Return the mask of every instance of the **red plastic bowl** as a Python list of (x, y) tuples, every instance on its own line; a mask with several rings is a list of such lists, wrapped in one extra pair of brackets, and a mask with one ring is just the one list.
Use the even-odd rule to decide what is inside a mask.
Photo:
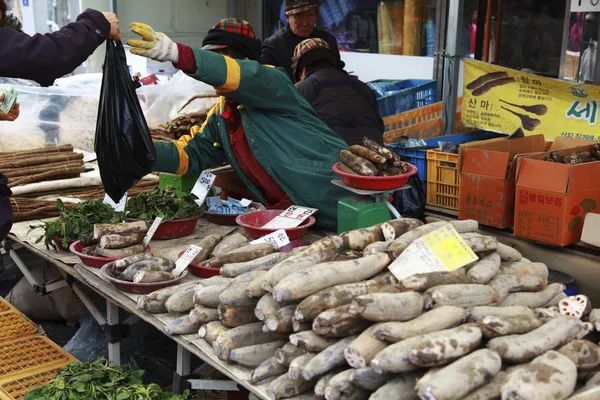
[[(188, 218), (177, 219), (161, 223), (151, 240), (166, 240), (184, 237), (192, 234), (202, 214)], [(153, 221), (146, 221), (149, 227)], [(139, 221), (139, 219), (129, 218), (132, 221)]]
[(70, 251), (69, 247), (76, 241), (74, 240), (70, 240), (68, 243), (68, 247), (66, 248), (62, 247), (63, 241), (61, 237), (57, 237), (52, 239), (53, 243), (56, 245), (57, 249), (65, 252), (69, 252)]
[[(237, 224), (243, 227), (245, 230), (252, 238), (257, 239), (278, 230), (276, 229), (263, 228), (264, 225), (286, 210), (262, 210), (254, 212), (240, 215), (236, 219)], [(297, 227), (285, 229), (287, 235), (290, 240), (297, 239), (303, 236), (307, 232), (308, 228), (315, 224), (316, 220), (312, 215)]]
[[(212, 268), (199, 265), (197, 265), (189, 264), (189, 265), (187, 269), (193, 274), (200, 277), (207, 278), (220, 275), (220, 268)], [(185, 252), (183, 251), (178, 254), (178, 259)]]
[(359, 189), (368, 190), (389, 190), (398, 189), (405, 185), (410, 177), (417, 173), (417, 167), (412, 164), (408, 163), (409, 169), (407, 173), (401, 175), (384, 177), (378, 176), (364, 176), (347, 173), (339, 170), (338, 166), (339, 162), (334, 164), (332, 168), (334, 172), (341, 176), (343, 182), (348, 186)]
[[(80, 251), (85, 247), (80, 241), (75, 241), (69, 248), (72, 253), (78, 256), (83, 263), (88, 266), (96, 268), (102, 268), (106, 264), (119, 259), (120, 258), (112, 258), (95, 256), (87, 255)], [(146, 246), (145, 252), (150, 252), (150, 246)]]
[(104, 265), (101, 269), (100, 273), (102, 277), (107, 279), (115, 288), (124, 292), (135, 294), (147, 294), (160, 289), (176, 284), (183, 279), (187, 275), (187, 271), (185, 271), (178, 277), (169, 281), (150, 283), (135, 283), (121, 280), (116, 278), (108, 268), (108, 265)]

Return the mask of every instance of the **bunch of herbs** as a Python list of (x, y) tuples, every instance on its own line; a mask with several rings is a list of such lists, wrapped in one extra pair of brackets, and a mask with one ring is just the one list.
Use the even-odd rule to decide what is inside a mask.
[(127, 203), (126, 212), (128, 217), (143, 220), (149, 221), (153, 220), (157, 217), (161, 217), (163, 222), (192, 217), (199, 215), (202, 211), (195, 201), (196, 197), (192, 194), (188, 193), (181, 193), (171, 188), (164, 189), (157, 187), (151, 192), (139, 194), (130, 198)]

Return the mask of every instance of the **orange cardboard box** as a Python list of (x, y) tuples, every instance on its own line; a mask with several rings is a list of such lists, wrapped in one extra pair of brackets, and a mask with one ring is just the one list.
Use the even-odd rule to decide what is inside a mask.
[(522, 138), (487, 141), (479, 146), (472, 146), (464, 150), (461, 168), (459, 211), (459, 219), (476, 219), (480, 224), (505, 229), (513, 226), (514, 222), (515, 183), (518, 159), (523, 155), (529, 153), (537, 153), (545, 151), (546, 145), (544, 135), (534, 135)]
[[(559, 246), (565, 246), (580, 241), (585, 217), (588, 212), (598, 213), (600, 201), (600, 162), (595, 162), (577, 165), (569, 165), (544, 161), (545, 154), (538, 154), (521, 158), (518, 166), (516, 183), (515, 223), (514, 232), (515, 236), (526, 238), (541, 242)], [(587, 145), (558, 151), (562, 156), (580, 151), (589, 151), (592, 145)]]

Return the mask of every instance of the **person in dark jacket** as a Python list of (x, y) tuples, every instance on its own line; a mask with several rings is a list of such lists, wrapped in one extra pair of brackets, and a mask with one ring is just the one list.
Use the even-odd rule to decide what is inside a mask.
[(293, 70), (296, 87), (301, 94), (313, 107), (321, 119), (336, 133), (350, 145), (360, 144), (365, 136), (383, 145), (384, 124), (379, 112), (375, 92), (364, 83), (354, 77), (350, 76), (336, 65), (335, 55), (324, 40), (316, 38), (303, 40), (295, 49), (293, 60)]
[(286, 72), (293, 81), (292, 58), (295, 47), (303, 40), (309, 38), (320, 38), (327, 42), (330, 48), (334, 53), (336, 61), (336, 66), (343, 70), (345, 64), (341, 59), (336, 38), (331, 34), (315, 27), (318, 16), (318, 0), (285, 0), (284, 4), (285, 6), (284, 10), (288, 24), (278, 32), (264, 41), (262, 47), (261, 63), (284, 68)]
[(0, 27), (0, 76), (34, 80), (43, 86), (49, 86), (53, 84), (54, 80), (71, 72), (86, 60), (107, 38), (120, 40), (120, 33), (118, 20), (115, 14), (110, 12), (102, 13), (93, 9), (88, 9), (78, 16), (76, 23), (72, 23), (53, 33), (43, 35), (39, 34), (32, 36), (8, 27)]

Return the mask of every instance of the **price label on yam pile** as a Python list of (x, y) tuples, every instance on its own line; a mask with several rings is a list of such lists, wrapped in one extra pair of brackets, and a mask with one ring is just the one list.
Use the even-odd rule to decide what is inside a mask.
[(190, 245), (186, 250), (179, 258), (176, 262), (176, 266), (172, 273), (174, 277), (179, 277), (188, 266), (199, 253), (202, 249), (201, 247), (194, 245)]
[(302, 222), (318, 211), (318, 209), (311, 208), (293, 205), (276, 217), (263, 226), (264, 228), (273, 229), (284, 229), (296, 227), (302, 224)]
[(252, 245), (257, 244), (268, 243), (278, 248), (281, 248), (291, 243), (284, 229), (280, 229), (280, 230), (273, 232), (270, 234), (255, 240), (251, 242)]
[(193, 194), (199, 199), (195, 201), (201, 208), (213, 184), (216, 177), (215, 175), (207, 171), (203, 171), (200, 175), (193, 188), (191, 192)]
[(144, 245), (144, 246), (148, 246), (149, 243), (156, 232), (156, 231), (162, 222), (162, 218), (160, 217), (156, 217), (153, 223), (149, 229), (143, 241)]
[(389, 267), (390, 270), (397, 279), (401, 280), (417, 274), (446, 271), (454, 271), (462, 267), (478, 260), (478, 258), (472, 250), (464, 241), (450, 223), (443, 227), (432, 232), (418, 239), (411, 244), (400, 255)]

